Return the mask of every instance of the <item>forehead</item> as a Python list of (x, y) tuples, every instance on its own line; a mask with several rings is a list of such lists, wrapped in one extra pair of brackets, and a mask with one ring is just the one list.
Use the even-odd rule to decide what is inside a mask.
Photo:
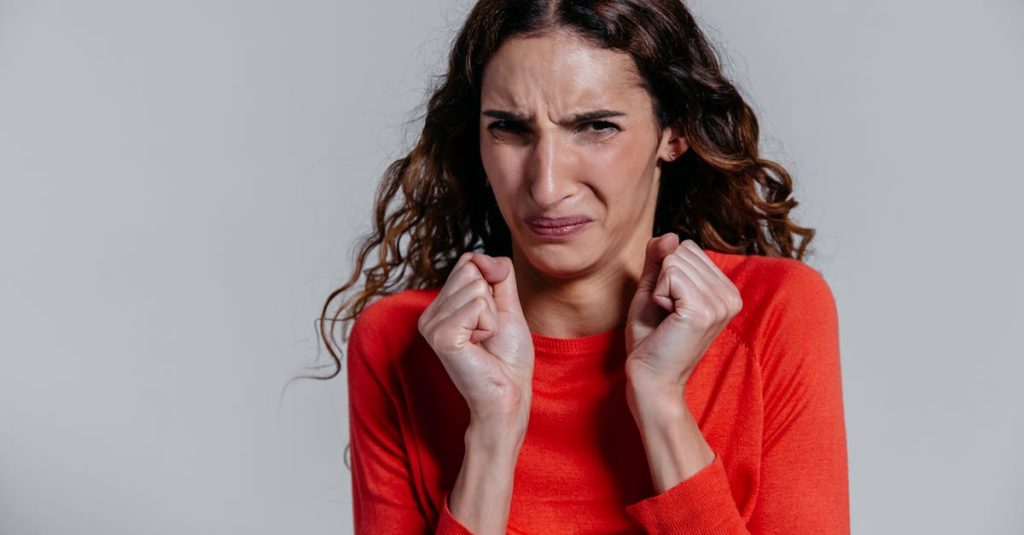
[(484, 72), (481, 94), (481, 103), (523, 109), (543, 105), (565, 110), (581, 107), (642, 106), (649, 103), (634, 61), (627, 53), (593, 46), (579, 37), (562, 31), (537, 37), (514, 37), (505, 41), (488, 62)]

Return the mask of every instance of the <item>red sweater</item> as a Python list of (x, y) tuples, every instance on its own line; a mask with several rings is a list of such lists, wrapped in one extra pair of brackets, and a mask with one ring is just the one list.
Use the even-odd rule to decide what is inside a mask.
[[(536, 361), (528, 428), (515, 469), (508, 533), (560, 533), (849, 534), (847, 456), (839, 354), (837, 314), (832, 292), (817, 271), (794, 259), (736, 255), (705, 251), (742, 292), (744, 306), (701, 359), (685, 387), (685, 400), (716, 457), (713, 463), (659, 495), (654, 492), (640, 434), (625, 401), (624, 333), (621, 328), (580, 338), (560, 339), (533, 334)], [(418, 317), (440, 289), (407, 290), (378, 299), (363, 310), (352, 326), (347, 353), (354, 516), (356, 533), (470, 533), (449, 512), (447, 498), (461, 467), (469, 415), (466, 404), (417, 327)]]

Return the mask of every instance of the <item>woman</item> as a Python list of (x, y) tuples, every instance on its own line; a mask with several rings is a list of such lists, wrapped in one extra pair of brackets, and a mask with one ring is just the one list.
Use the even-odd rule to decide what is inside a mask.
[[(454, 44), (447, 75), (430, 99), (422, 135), (413, 151), (389, 167), (376, 200), (375, 233), (364, 242), (351, 280), (330, 295), (320, 319), (325, 342), (328, 304), (366, 273), (365, 287), (338, 307), (353, 323), (347, 348), (355, 524), (359, 533), (845, 533), (849, 532), (846, 447), (835, 304), (825, 280), (801, 261), (813, 231), (791, 222), (791, 179), (783, 168), (759, 157), (757, 119), (724, 76), (712, 50), (679, 0), (483, 0), (475, 5)], [(372, 248), (379, 251), (379, 265), (362, 269)]]

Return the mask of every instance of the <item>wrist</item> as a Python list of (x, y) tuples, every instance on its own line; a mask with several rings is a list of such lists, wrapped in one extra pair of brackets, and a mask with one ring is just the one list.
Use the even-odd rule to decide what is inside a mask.
[(679, 416), (682, 410), (688, 412), (685, 402), (685, 388), (683, 384), (673, 384), (657, 382), (639, 381), (627, 378), (626, 392), (627, 404), (634, 417), (657, 418), (665, 417), (669, 418)]
[(655, 490), (660, 493), (691, 477), (700, 470), (713, 462), (715, 453), (704, 437), (693, 415), (685, 401), (683, 387), (678, 387), (659, 391), (655, 391), (632, 385), (627, 391), (629, 406), (642, 438)]
[(454, 518), (473, 533), (502, 533), (506, 531), (514, 482), (515, 471), (522, 434), (510, 427), (485, 426), (472, 423), (465, 435), (466, 448), (461, 469), (449, 496), (448, 506)]
[(471, 421), (465, 433), (465, 445), (467, 454), (472, 452), (478, 456), (498, 459), (505, 457), (517, 458), (519, 450), (525, 438), (526, 428), (524, 421), (521, 425), (518, 421), (497, 422), (493, 420), (487, 421)]

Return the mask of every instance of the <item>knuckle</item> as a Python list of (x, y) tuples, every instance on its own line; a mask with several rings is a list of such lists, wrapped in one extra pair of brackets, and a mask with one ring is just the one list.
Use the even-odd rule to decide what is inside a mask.
[(461, 255), (459, 259), (456, 263), (456, 266), (449, 275), (450, 278), (456, 274), (462, 272), (474, 264), (471, 261), (473, 254), (472, 252), (466, 252)]
[(706, 307), (697, 308), (692, 315), (693, 320), (699, 325), (703, 327), (708, 327), (715, 324), (719, 319), (717, 310), (712, 307)]
[(479, 278), (483, 277), (482, 273), (474, 262), (470, 261), (471, 262), (466, 262), (463, 266), (463, 268), (466, 272), (471, 273), (470, 277)]
[(428, 333), (426, 337), (431, 347), (435, 349), (441, 348), (444, 342), (444, 338), (441, 333), (439, 329)]
[(484, 279), (477, 278), (470, 283), (471, 291), (478, 296), (482, 294), (490, 294), (490, 286)]
[(663, 266), (663, 267), (656, 283), (657, 287), (663, 287), (667, 284), (672, 284), (672, 280), (681, 275), (681, 271), (677, 267), (669, 265)]
[(476, 296), (471, 301), (472, 305), (478, 310), (486, 310), (488, 305), (487, 304), (487, 300), (480, 296)]

